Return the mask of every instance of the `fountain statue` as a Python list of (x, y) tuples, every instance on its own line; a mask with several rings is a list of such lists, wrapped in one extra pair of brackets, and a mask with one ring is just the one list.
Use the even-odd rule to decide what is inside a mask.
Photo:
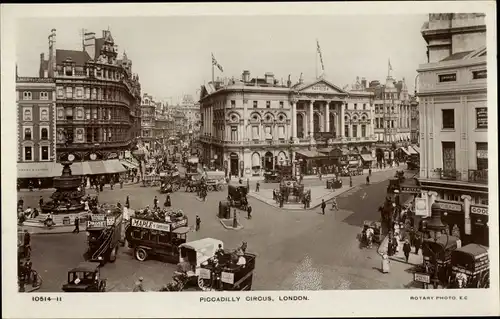
[(84, 204), (80, 201), (85, 194), (85, 191), (82, 187), (82, 181), (80, 176), (73, 176), (70, 167), (72, 162), (68, 161), (60, 162), (63, 166), (62, 175), (53, 179), (53, 183), (56, 190), (51, 197), (52, 200), (44, 204), (41, 208), (43, 214), (51, 213), (56, 214), (70, 214), (79, 213), (84, 210)]

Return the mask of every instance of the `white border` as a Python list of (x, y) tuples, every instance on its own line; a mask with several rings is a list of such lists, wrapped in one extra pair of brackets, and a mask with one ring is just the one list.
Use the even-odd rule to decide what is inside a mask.
[[(489, 154), (491, 166), (491, 176), (496, 176), (497, 151), (496, 47), (496, 19), (494, 2), (426, 2), (298, 3), (263, 3), (129, 4), (1, 5), (1, 24), (2, 127), (2, 213), (2, 252), (3, 268), (2, 275), (3, 317), (22, 318), (40, 318), (71, 317), (75, 318), (108, 317), (264, 317), (377, 316), (474, 315), (499, 315), (498, 238), (498, 179), (490, 177), (490, 226), (491, 282), (494, 286), (488, 290), (455, 291), (451, 290), (392, 290), (285, 292), (262, 291), (245, 293), (218, 293), (213, 295), (222, 296), (273, 296), (276, 301), (278, 296), (293, 295), (307, 295), (310, 301), (294, 302), (261, 302), (201, 303), (198, 298), (205, 293), (158, 293), (140, 297), (126, 293), (88, 294), (42, 294), (48, 296), (62, 296), (64, 302), (38, 303), (30, 301), (33, 294), (16, 294), (15, 240), (17, 231), (15, 218), (16, 194), (15, 181), (17, 145), (8, 141), (5, 137), (15, 135), (15, 85), (15, 48), (17, 19), (23, 17), (70, 17), (76, 14), (80, 17), (111, 16), (116, 17), (149, 16), (242, 15), (317, 15), (412, 14), (434, 12), (486, 12), (488, 47), (488, 105), (490, 121), (489, 132)], [(467, 301), (411, 301), (410, 296), (467, 296)]]

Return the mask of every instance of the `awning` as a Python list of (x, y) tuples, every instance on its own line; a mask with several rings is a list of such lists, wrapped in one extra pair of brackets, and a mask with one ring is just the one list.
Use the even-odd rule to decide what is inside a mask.
[(406, 151), (406, 148), (403, 147), (399, 148), (407, 155), (408, 155), (409, 157), (410, 153), (407, 149)]
[(124, 167), (118, 159), (113, 159), (111, 160), (103, 161), (105, 168), (107, 173), (121, 173), (126, 171), (126, 167), (125, 169)]
[(325, 157), (325, 155), (316, 151), (304, 150), (303, 150), (295, 152), (305, 157), (312, 158), (321, 157)]
[(409, 153), (412, 154), (420, 154), (416, 151), (414, 150), (412, 146), (409, 146), (408, 149)]
[(363, 161), (368, 162), (372, 161), (375, 159), (370, 155), (372, 154), (360, 154)]
[(138, 165), (135, 164), (127, 160), (121, 160), (120, 163), (128, 169), (134, 169), (138, 168)]
[(17, 178), (44, 178), (58, 176), (53, 174), (54, 162), (30, 162), (28, 163), (17, 163)]
[(420, 154), (420, 150), (418, 146), (414, 145), (410, 146), (418, 153)]

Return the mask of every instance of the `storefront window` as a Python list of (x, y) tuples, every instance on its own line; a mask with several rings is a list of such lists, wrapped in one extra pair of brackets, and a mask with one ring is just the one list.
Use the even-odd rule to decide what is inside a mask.
[(480, 143), (476, 143), (476, 156), (477, 170), (487, 170), (488, 168), (488, 144), (483, 142), (478, 142)]

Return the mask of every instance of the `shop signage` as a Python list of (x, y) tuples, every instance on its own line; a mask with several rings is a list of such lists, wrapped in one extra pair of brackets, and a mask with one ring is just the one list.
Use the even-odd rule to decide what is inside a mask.
[(426, 274), (418, 273), (414, 273), (414, 281), (425, 283), (430, 283), (430, 275)]
[(106, 221), (87, 221), (87, 228), (105, 228), (106, 226)]
[(211, 276), (210, 271), (209, 269), (201, 268), (199, 268), (198, 271), (199, 272), (198, 274), (199, 278), (204, 279), (210, 279)]
[(445, 202), (440, 202), (436, 201), (435, 203), (437, 207), (438, 208), (447, 211), (454, 211), (461, 212), (462, 210), (462, 205), (457, 203), (458, 204)]
[(476, 108), (476, 127), (479, 129), (487, 129), (488, 127), (488, 112), (486, 107), (482, 107), (480, 108)]
[(110, 153), (107, 158), (110, 159), (114, 159), (118, 158), (118, 154), (116, 153)]
[(426, 198), (415, 198), (415, 215), (420, 216), (426, 216), (428, 215), (427, 200)]
[(486, 150), (477, 150), (477, 158), (480, 159), (488, 159), (488, 151)]
[(134, 227), (144, 228), (146, 229), (164, 231), (170, 231), (170, 224), (161, 223), (145, 220), (138, 219), (132, 218), (131, 221), (131, 225)]
[(183, 226), (187, 226), (187, 219), (182, 219), (182, 220), (172, 223), (172, 228), (175, 229)]
[(417, 186), (401, 186), (401, 190), (400, 188), (401, 193), (404, 193), (417, 194), (421, 192), (421, 188)]
[(234, 273), (224, 272), (222, 272), (221, 275), (221, 281), (225, 283), (232, 284), (234, 283)]
[(484, 215), (488, 216), (488, 208), (486, 207), (479, 206), (475, 206), (471, 205), (470, 208), (470, 212), (475, 214)]

